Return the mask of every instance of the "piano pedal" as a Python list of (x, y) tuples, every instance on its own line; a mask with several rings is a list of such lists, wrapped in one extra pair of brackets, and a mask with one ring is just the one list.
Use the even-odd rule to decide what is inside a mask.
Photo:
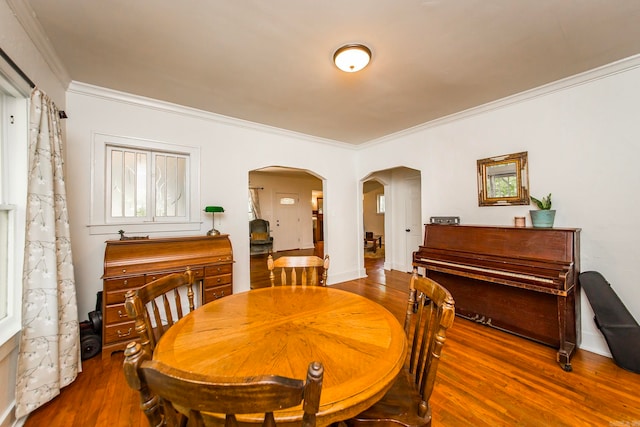
[(478, 314), (477, 314), (469, 319), (477, 323), (482, 324), (488, 326), (492, 326), (492, 319), (485, 316), (481, 316)]

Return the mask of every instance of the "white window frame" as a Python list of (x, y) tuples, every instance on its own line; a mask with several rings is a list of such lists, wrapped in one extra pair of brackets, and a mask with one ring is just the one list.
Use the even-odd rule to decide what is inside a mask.
[[(125, 230), (126, 234), (180, 231), (197, 231), (201, 229), (200, 208), (200, 151), (199, 147), (170, 144), (156, 141), (98, 133), (93, 133), (92, 166), (91, 222), (89, 227), (91, 234), (115, 234), (120, 230)], [(110, 146), (147, 152), (150, 156), (155, 152), (183, 155), (188, 158), (187, 175), (187, 192), (186, 215), (182, 217), (171, 217), (155, 218), (151, 213), (148, 217), (124, 218), (112, 218), (110, 199), (111, 189), (108, 183), (110, 168), (110, 160), (107, 155)], [(153, 182), (153, 171), (149, 171), (149, 180)]]
[(24, 256), (28, 166), (28, 95), (31, 88), (3, 61), (0, 61), (0, 118), (2, 122), (0, 138), (1, 161), (0, 170), (2, 177), (0, 181), (0, 209), (8, 213), (7, 249), (6, 272), (2, 272), (6, 280), (7, 289), (6, 298), (6, 316), (0, 319), (0, 347), (14, 338), (21, 329), (22, 303), (22, 273)]

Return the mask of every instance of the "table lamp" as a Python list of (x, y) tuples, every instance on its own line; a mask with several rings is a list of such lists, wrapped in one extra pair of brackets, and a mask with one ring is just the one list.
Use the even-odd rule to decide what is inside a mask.
[(210, 236), (215, 235), (219, 235), (220, 233), (219, 231), (215, 229), (215, 213), (218, 212), (224, 212), (224, 208), (220, 206), (208, 206), (203, 210), (206, 212), (211, 212), (212, 214), (212, 229), (207, 232), (207, 235)]

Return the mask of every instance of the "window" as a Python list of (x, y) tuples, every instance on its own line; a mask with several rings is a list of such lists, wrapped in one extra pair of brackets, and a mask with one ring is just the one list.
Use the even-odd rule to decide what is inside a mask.
[[(185, 219), (186, 211), (186, 196), (188, 188), (187, 175), (188, 156), (183, 155), (131, 149), (107, 145), (107, 157), (110, 161), (110, 166), (108, 170), (107, 181), (110, 185), (110, 218), (112, 222), (140, 218), (146, 221), (156, 221), (169, 218), (176, 218)], [(147, 171), (155, 171), (155, 175), (150, 175)]]
[(377, 194), (376, 208), (377, 214), (384, 214), (385, 212), (385, 198), (384, 194)]
[(288, 197), (284, 197), (280, 198), (280, 203), (282, 205), (293, 205), (297, 202), (296, 201), (294, 198)]
[(249, 221), (251, 221), (257, 218), (256, 215), (254, 205), (254, 203), (251, 196), (251, 193), (249, 193), (248, 206), (248, 217)]
[(200, 228), (199, 206), (199, 184), (198, 180), (199, 148), (173, 145), (151, 141), (97, 134), (94, 137), (94, 157), (95, 161), (92, 214), (92, 234), (113, 233), (123, 228), (128, 232), (188, 230), (196, 230)]
[(27, 123), (28, 111), (27, 97), (30, 89), (24, 82), (16, 83), (20, 78), (14, 80), (10, 74), (5, 74), (4, 64), (0, 59), (0, 346), (10, 340), (21, 329), (21, 298), (22, 294), (21, 277), (23, 261), (27, 182), (28, 142), (28, 127)]
[(504, 196), (509, 197), (517, 196), (518, 191), (517, 180), (517, 176), (515, 172), (511, 173), (495, 174), (487, 178), (488, 184), (487, 192), (489, 198), (496, 198)]

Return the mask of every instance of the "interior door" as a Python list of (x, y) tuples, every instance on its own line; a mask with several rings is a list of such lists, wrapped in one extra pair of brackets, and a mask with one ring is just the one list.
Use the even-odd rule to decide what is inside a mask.
[(275, 223), (271, 226), (274, 239), (274, 251), (280, 251), (300, 248), (301, 237), (299, 203), (299, 195), (296, 193), (276, 193)]
[(413, 252), (417, 251), (422, 242), (423, 236), (423, 230), (421, 218), (421, 186), (420, 177), (406, 179), (405, 218), (405, 233), (406, 237), (405, 244), (405, 271), (412, 272), (412, 260)]

